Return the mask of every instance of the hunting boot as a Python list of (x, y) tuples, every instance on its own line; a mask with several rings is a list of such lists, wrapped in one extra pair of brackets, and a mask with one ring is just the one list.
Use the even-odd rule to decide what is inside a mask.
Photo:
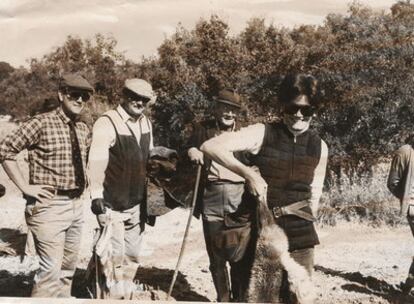
[(403, 295), (409, 295), (410, 293), (410, 292), (414, 286), (414, 276), (411, 274), (409, 274), (405, 282), (400, 284), (401, 290)]
[(411, 290), (414, 286), (414, 258), (413, 256), (412, 262), (410, 266), (408, 275), (405, 282), (401, 284), (401, 286), (402, 294), (407, 295), (409, 294)]

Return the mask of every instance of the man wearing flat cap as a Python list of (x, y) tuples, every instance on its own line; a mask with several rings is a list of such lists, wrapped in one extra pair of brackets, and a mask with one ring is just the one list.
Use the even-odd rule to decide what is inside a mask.
[(146, 168), (150, 151), (153, 147), (152, 124), (144, 113), (145, 109), (154, 102), (156, 98), (150, 84), (144, 80), (135, 78), (126, 80), (123, 88), (121, 103), (116, 108), (105, 113), (95, 122), (89, 159), (89, 176), (91, 185), (92, 211), (97, 217), (98, 222), (105, 232), (111, 231), (110, 245), (113, 268), (113, 281), (109, 290), (108, 298), (128, 298), (130, 293), (134, 291), (135, 285), (133, 283), (139, 263), (139, 256), (146, 217), (145, 213), (147, 172)]
[[(9, 177), (23, 193), (27, 201), (25, 216), (28, 227), (34, 238), (34, 244), (39, 260), (40, 268), (35, 276), (35, 280), (32, 292), (32, 297), (70, 297), (72, 279), (76, 266), (80, 245), (83, 221), (81, 201), (79, 199), (86, 186), (86, 177), (85, 173), (86, 157), (90, 139), (90, 133), (87, 125), (79, 120), (79, 116), (93, 92), (93, 88), (86, 79), (76, 74), (66, 74), (61, 77), (58, 91), (59, 107), (54, 110), (34, 116), (6, 137), (0, 144), (0, 161)], [(18, 152), (28, 149), (29, 159), (29, 181), (24, 177), (16, 159)]]
[[(221, 302), (240, 301), (247, 287), (248, 263), (252, 258), (252, 253), (246, 251), (251, 242), (251, 213), (253, 209), (245, 208), (253, 205), (247, 203), (244, 194), (245, 179), (205, 156), (198, 148), (207, 140), (221, 134), (230, 133), (236, 130), (236, 119), (241, 107), (240, 96), (231, 89), (220, 90), (214, 98), (214, 119), (206, 120), (194, 125), (192, 134), (187, 144), (189, 158), (193, 162), (203, 166), (197, 202), (194, 215), (197, 217), (202, 216), (206, 247), (210, 262), (210, 269), (217, 294), (217, 301)], [(240, 160), (246, 162), (243, 154), (238, 153), (234, 156)], [(230, 280), (226, 265), (228, 261), (230, 265)], [(240, 242), (227, 242), (236, 239)]]

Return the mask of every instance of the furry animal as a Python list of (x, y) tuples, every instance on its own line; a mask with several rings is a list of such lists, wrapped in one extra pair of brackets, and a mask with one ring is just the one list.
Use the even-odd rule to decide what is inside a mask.
[(258, 200), (258, 207), (257, 219), (258, 227), (258, 238), (256, 248), (255, 259), (252, 268), (252, 273), (247, 294), (247, 301), (258, 303), (280, 303), (279, 294), (282, 282), (283, 273), (283, 269), (287, 271), (290, 289), (296, 296), (298, 303), (303, 304), (309, 304), (313, 303), (316, 297), (315, 288), (308, 273), (305, 268), (297, 263), (290, 255), (288, 251), (288, 241), (286, 236), (282, 229), (275, 224), (272, 213), (268, 208), (265, 200)]

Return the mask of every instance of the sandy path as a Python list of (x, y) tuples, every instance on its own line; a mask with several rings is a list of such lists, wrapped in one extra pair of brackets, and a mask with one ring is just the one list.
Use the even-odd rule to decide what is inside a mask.
[[(414, 243), (408, 226), (393, 228), (374, 228), (363, 225), (346, 223), (331, 227), (318, 227), (321, 243), (315, 252), (316, 268), (313, 279), (318, 288), (319, 297), (316, 303), (394, 303), (399, 291), (393, 286), (404, 279), (414, 251)], [(158, 283), (165, 289), (176, 263), (188, 215), (188, 210), (177, 209), (158, 218), (155, 227), (147, 227), (146, 240), (142, 253), (142, 264), (145, 270), (155, 266), (158, 270), (148, 275), (161, 275)], [(187, 300), (196, 300), (212, 301), (216, 298), (208, 267), (208, 260), (203, 239), (201, 221), (193, 218), (189, 238), (181, 268), (182, 279), (177, 285), (176, 290), (184, 289), (191, 290), (194, 297)], [(0, 296), (10, 295), (19, 296), (26, 295), (36, 266), (34, 257), (21, 262), (18, 257), (0, 257)], [(12, 198), (0, 199), (0, 240), (5, 229), (15, 229), (24, 231), (23, 211), (24, 203), (20, 197), (15, 196)], [(86, 224), (79, 267), (84, 268), (89, 258), (93, 227), (96, 227), (96, 222), (89, 210), (88, 204), (85, 204)]]

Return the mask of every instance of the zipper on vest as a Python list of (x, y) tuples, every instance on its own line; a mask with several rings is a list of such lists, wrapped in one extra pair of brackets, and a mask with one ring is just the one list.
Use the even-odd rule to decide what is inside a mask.
[(292, 158), (291, 173), (291, 177), (292, 179), (294, 173), (294, 169), (295, 153), (296, 137), (296, 136), (297, 135), (293, 135), (293, 145)]

